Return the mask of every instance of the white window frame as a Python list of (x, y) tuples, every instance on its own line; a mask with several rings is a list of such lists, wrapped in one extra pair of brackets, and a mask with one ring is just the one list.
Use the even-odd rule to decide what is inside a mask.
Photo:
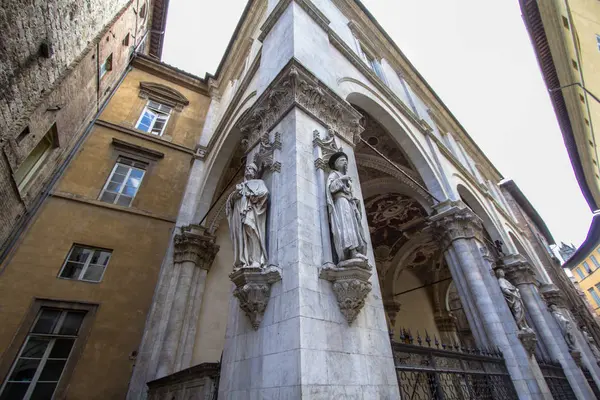
[(107, 73), (112, 70), (112, 61), (113, 57), (112, 53), (108, 56), (107, 56), (103, 63), (100, 66), (100, 79), (102, 79), (106, 74)]
[[(143, 163), (125, 158), (119, 157), (107, 179), (103, 188), (99, 195), (98, 200), (111, 204), (120, 206), (117, 203), (122, 194), (122, 190), (124, 189), (133, 169), (142, 170), (142, 175), (140, 179), (140, 187), (145, 176), (146, 170), (135, 166), (127, 164), (123, 162), (128, 162), (136, 164), (143, 164)], [(101, 199), (102, 197), (107, 190), (109, 184), (119, 165), (129, 168), (124, 180), (118, 190), (117, 195), (112, 203)], [(130, 207), (133, 202), (139, 191), (139, 186), (131, 199), (131, 200), (128, 206), (121, 206), (123, 207)], [(108, 192), (111, 193), (116, 193), (114, 192)]]
[[(29, 400), (39, 381), (41, 374), (45, 367), (57, 339), (67, 338), (74, 339), (73, 344), (66, 359), (60, 375), (57, 381), (52, 395), (54, 395), (59, 385), (75, 346), (85, 320), (87, 312), (82, 312), (84, 315), (77, 335), (71, 335), (59, 334), (68, 312), (76, 312), (79, 310), (49, 307), (41, 307), (35, 319), (30, 328), (25, 340), (22, 345), (0, 389), (0, 394), (3, 393), (8, 383), (12, 383), (9, 379), (17, 366), (23, 352), (26, 348), (29, 341), (32, 337), (42, 337), (51, 338), (44, 352), (36, 369), (36, 371), (29, 384), (29, 386), (22, 400)], [(61, 313), (55, 326), (52, 333), (38, 333), (32, 332), (44, 310), (50, 309), (60, 311)]]
[[(101, 282), (105, 273), (111, 258), (112, 258), (112, 250), (82, 245), (74, 244), (71, 248), (59, 272), (58, 277), (61, 279), (81, 281), (86, 282), (97, 283)], [(76, 248), (80, 248), (90, 250), (93, 252), (87, 259), (78, 277), (71, 278), (62, 276), (63, 271), (69, 262), (76, 262), (69, 259), (72, 253)], [(108, 261), (103, 267), (102, 273), (98, 281), (94, 280), (84, 279), (85, 274), (88, 269), (95, 251), (100, 251), (109, 253)]]
[[(172, 107), (166, 105), (152, 100), (149, 100), (143, 110), (135, 126), (139, 130), (157, 136), (162, 136), (164, 133), (171, 115), (172, 113)], [(153, 114), (154, 118), (150, 126), (148, 131), (139, 128), (139, 126), (146, 113)], [(164, 119), (164, 124), (161, 130), (157, 133), (153, 132), (154, 127), (159, 118)], [(167, 108), (168, 112), (161, 109), (162, 107)]]

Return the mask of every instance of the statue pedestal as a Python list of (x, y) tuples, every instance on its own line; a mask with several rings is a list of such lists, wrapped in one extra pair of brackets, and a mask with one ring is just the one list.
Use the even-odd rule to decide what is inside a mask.
[(536, 335), (533, 330), (529, 329), (530, 330), (520, 330), (517, 335), (519, 339), (522, 343), (529, 356), (531, 356), (534, 354), (536, 345), (537, 343), (537, 339)]
[[(368, 281), (372, 274), (366, 260), (360, 260), (361, 264), (344, 268), (334, 267), (330, 267), (322, 268), (319, 275), (320, 278), (332, 282), (332, 287), (337, 299), (340, 310), (350, 325), (364, 306), (366, 297), (371, 292), (372, 284)], [(357, 259), (344, 261), (347, 264), (359, 260)], [(369, 269), (364, 268), (365, 263)]]

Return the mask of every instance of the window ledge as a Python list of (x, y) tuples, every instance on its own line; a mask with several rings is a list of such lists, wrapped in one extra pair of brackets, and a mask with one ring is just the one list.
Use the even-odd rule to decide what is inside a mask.
[(124, 141), (113, 137), (112, 142), (113, 146), (120, 150), (127, 152), (141, 155), (153, 160), (158, 160), (164, 158), (164, 153), (141, 146)]

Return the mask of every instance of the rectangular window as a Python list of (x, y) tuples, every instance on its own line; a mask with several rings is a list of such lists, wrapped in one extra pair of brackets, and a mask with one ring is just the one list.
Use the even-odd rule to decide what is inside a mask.
[(385, 82), (386, 82), (380, 62), (374, 57), (363, 49), (361, 48), (363, 54), (366, 61), (369, 66), (377, 76)]
[(593, 271), (592, 270), (587, 262), (583, 262), (583, 266), (584, 266), (586, 272), (589, 274)]
[(2, 387), (0, 394), (0, 399), (4, 400), (15, 399), (50, 399), (53, 395), (77, 338), (86, 313), (85, 311), (68, 310), (42, 307), (39, 312), (33, 325)]
[(151, 100), (149, 100), (136, 125), (136, 129), (144, 131), (161, 137), (163, 133), (171, 113), (171, 107), (159, 103)]
[(63, 266), (58, 277), (91, 282), (99, 282), (101, 281), (112, 253), (110, 250), (74, 245), (71, 249)]
[(27, 185), (36, 175), (43, 165), (43, 163), (56, 145), (55, 143), (57, 134), (56, 129), (56, 124), (53, 124), (52, 126), (36, 146), (18, 168), (14, 174), (14, 178), (20, 191), (23, 190)]
[(102, 201), (122, 206), (129, 207), (137, 192), (144, 176), (145, 172), (146, 164), (121, 157), (120, 157), (114, 167), (109, 178), (106, 183), (100, 195), (99, 199)]
[(110, 54), (101, 65), (100, 68), (100, 78), (101, 78), (108, 72), (112, 70), (112, 54)]
[(593, 255), (592, 254), (591, 259), (592, 261), (595, 266), (596, 269), (600, 268), (600, 264), (596, 257)]
[(589, 288), (588, 291), (595, 302), (597, 307), (600, 307), (600, 297), (596, 291), (595, 292), (594, 288)]
[(580, 268), (577, 268), (576, 271), (580, 278), (580, 279), (584, 279), (585, 278), (585, 274), (583, 272)]

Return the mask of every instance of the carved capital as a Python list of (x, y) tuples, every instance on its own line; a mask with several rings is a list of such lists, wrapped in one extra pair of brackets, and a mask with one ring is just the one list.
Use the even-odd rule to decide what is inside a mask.
[(215, 257), (220, 247), (215, 244), (216, 237), (209, 234), (203, 227), (196, 225), (189, 225), (181, 228), (182, 232), (174, 237), (174, 263), (192, 262), (201, 269), (210, 270)]
[(558, 287), (553, 284), (545, 284), (540, 287), (540, 293), (542, 297), (548, 306), (555, 305), (560, 308), (566, 308), (566, 302), (564, 297), (562, 293)]
[(300, 108), (324, 125), (339, 137), (351, 144), (357, 144), (363, 129), (360, 124), (361, 114), (321, 82), (297, 61), (293, 58), (273, 81), (248, 112), (239, 122), (240, 129), (248, 145), (248, 152), (255, 147), (266, 132), (270, 132), (281, 119), (295, 106)]
[(329, 267), (321, 268), (320, 277), (333, 283), (332, 287), (337, 299), (340, 310), (350, 325), (353, 321), (364, 306), (366, 298), (372, 288), (372, 284), (368, 281), (372, 273), (370, 271), (358, 266), (354, 266), (345, 268)]
[(537, 338), (535, 333), (530, 329), (526, 330), (520, 330), (518, 333), (518, 337), (522, 343), (525, 349), (530, 357), (534, 354), (537, 342)]
[(450, 313), (439, 313), (434, 316), (434, 320), (437, 327), (440, 332), (457, 332), (456, 323), (456, 317)]
[(521, 255), (517, 254), (515, 255), (510, 255), (503, 257), (503, 264), (509, 281), (518, 286), (525, 284), (536, 284), (535, 273), (528, 260)]
[(444, 202), (435, 207), (439, 212), (430, 218), (430, 223), (433, 229), (434, 234), (440, 238), (444, 248), (448, 247), (454, 241), (460, 239), (468, 239), (473, 238), (477, 239), (483, 244), (485, 244), (483, 237), (483, 226), (479, 217), (469, 208), (463, 202)]
[(387, 300), (383, 302), (384, 309), (389, 319), (390, 323), (390, 330), (393, 330), (395, 323), (397, 314), (400, 310), (401, 308), (401, 304), (397, 302), (393, 299), (389, 300)]
[(270, 296), (271, 285), (281, 279), (281, 273), (277, 267), (271, 266), (267, 268), (252, 268), (254, 267), (241, 268), (228, 275), (236, 287), (233, 294), (239, 301), (240, 307), (248, 317), (254, 329), (257, 330), (263, 318)]

